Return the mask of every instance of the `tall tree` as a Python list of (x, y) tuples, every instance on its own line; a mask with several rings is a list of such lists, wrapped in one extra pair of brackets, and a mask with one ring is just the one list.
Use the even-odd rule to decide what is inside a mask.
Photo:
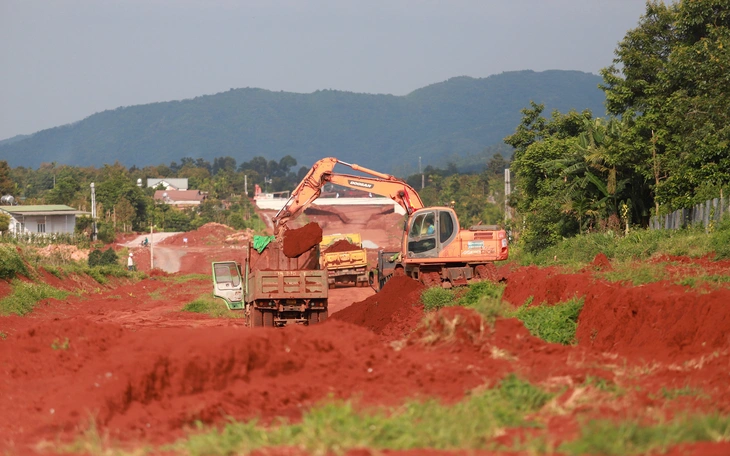
[(726, 0), (683, 0), (669, 5), (655, 1), (649, 1), (637, 28), (630, 30), (619, 44), (613, 64), (601, 71), (604, 81), (602, 87), (606, 93), (609, 113), (633, 120), (630, 130), (625, 133), (624, 150), (637, 171), (651, 181), (657, 204), (667, 210), (685, 207), (715, 195), (719, 189), (730, 184), (730, 96), (727, 91), (730, 83), (730, 3)]

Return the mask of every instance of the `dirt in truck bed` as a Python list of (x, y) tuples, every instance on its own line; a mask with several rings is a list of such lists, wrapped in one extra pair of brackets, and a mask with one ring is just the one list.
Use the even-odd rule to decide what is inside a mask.
[[(311, 327), (249, 329), (239, 318), (217, 318), (180, 309), (211, 290), (210, 278), (183, 274), (210, 274), (210, 259), (242, 254), (242, 249), (226, 244), (224, 229), (219, 239), (205, 234), (205, 241), (188, 247), (181, 259), (181, 272), (170, 274), (157, 270), (145, 280), (113, 279), (103, 285), (88, 276), (57, 277), (40, 269), (37, 280), (74, 293), (64, 298), (45, 298), (27, 316), (0, 316), (0, 454), (57, 453), (74, 440), (97, 442), (88, 431), (98, 432), (98, 442), (130, 450), (163, 446), (196, 431), (196, 422), (223, 427), (230, 420), (258, 419), (265, 426), (284, 418), (296, 423), (310, 408), (324, 401), (351, 400), (357, 409), (376, 407), (398, 411), (406, 401), (435, 399), (445, 404), (468, 400), (513, 374), (552, 394), (550, 401), (529, 416), (530, 426), (503, 426), (479, 439), (495, 451), (475, 452), (456, 448), (449, 452), (415, 450), (385, 454), (531, 454), (519, 448), (553, 448), (579, 438), (592, 420), (650, 425), (677, 418), (714, 414), (722, 420), (730, 416), (730, 305), (730, 263), (683, 257), (655, 258), (650, 267), (663, 270), (664, 280), (634, 287), (630, 282), (610, 282), (601, 274), (610, 268), (601, 257), (583, 271), (569, 272), (553, 267), (503, 267), (498, 271), (508, 279), (502, 299), (514, 308), (558, 305), (574, 298), (583, 299), (574, 345), (550, 344), (532, 334), (519, 319), (505, 317), (489, 322), (473, 310), (453, 306), (426, 313), (419, 299), (423, 286), (405, 277), (393, 277), (378, 295), (368, 288), (330, 289), (331, 319)], [(698, 443), (668, 443), (666, 455), (730, 454), (727, 434), (718, 433)], [(0, 279), (0, 299), (8, 297), (17, 284)], [(349, 455), (380, 455), (382, 450), (362, 448)], [(308, 454), (293, 448), (262, 454)], [(715, 277), (697, 288), (680, 284)], [(366, 238), (380, 242), (376, 232)]]
[(326, 248), (322, 253), (335, 253), (353, 251), (362, 249), (362, 247), (352, 243), (345, 239), (340, 239), (335, 242)]

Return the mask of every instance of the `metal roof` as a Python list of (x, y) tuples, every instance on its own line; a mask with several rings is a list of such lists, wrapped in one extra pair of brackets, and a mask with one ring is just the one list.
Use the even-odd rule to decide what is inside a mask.
[(76, 215), (89, 214), (89, 212), (81, 211), (65, 205), (21, 205), (17, 206), (0, 206), (0, 209), (11, 214), (24, 215)]

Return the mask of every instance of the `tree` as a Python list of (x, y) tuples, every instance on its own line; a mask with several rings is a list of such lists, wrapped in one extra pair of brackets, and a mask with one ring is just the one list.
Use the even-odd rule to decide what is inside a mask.
[(698, 0), (673, 3), (649, 2), (637, 28), (630, 30), (619, 44), (613, 64), (601, 71), (604, 81), (602, 87), (607, 97), (607, 108), (610, 113), (632, 121), (630, 130), (625, 133), (625, 148), (636, 171), (652, 182), (652, 190), (658, 206), (667, 211), (691, 205), (707, 197), (700, 190), (712, 185), (717, 191), (730, 183), (730, 97), (727, 93), (730, 79), (727, 63), (730, 59), (730, 4), (725, 0)]
[(15, 184), (11, 178), (11, 170), (9, 166), (7, 161), (1, 159), (0, 164), (0, 196), (8, 194), (13, 195), (15, 192)]

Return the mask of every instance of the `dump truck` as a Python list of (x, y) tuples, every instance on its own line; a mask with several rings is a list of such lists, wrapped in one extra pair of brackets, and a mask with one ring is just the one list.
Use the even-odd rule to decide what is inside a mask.
[(338, 285), (350, 284), (356, 286), (363, 286), (368, 283), (367, 266), (367, 252), (362, 246), (361, 234), (357, 233), (349, 233), (347, 234), (335, 234), (323, 236), (320, 246), (320, 264), (322, 269), (327, 271), (329, 287), (334, 287)]
[(230, 310), (241, 310), (245, 313), (248, 327), (278, 327), (290, 324), (304, 324), (309, 325), (324, 322), (328, 316), (328, 282), (327, 271), (320, 268), (319, 257), (319, 245), (315, 245), (308, 251), (294, 258), (287, 257), (283, 252), (282, 241), (273, 239), (260, 251), (256, 249), (253, 242), (248, 243), (243, 265), (235, 261), (212, 262), (214, 295), (224, 300)]

